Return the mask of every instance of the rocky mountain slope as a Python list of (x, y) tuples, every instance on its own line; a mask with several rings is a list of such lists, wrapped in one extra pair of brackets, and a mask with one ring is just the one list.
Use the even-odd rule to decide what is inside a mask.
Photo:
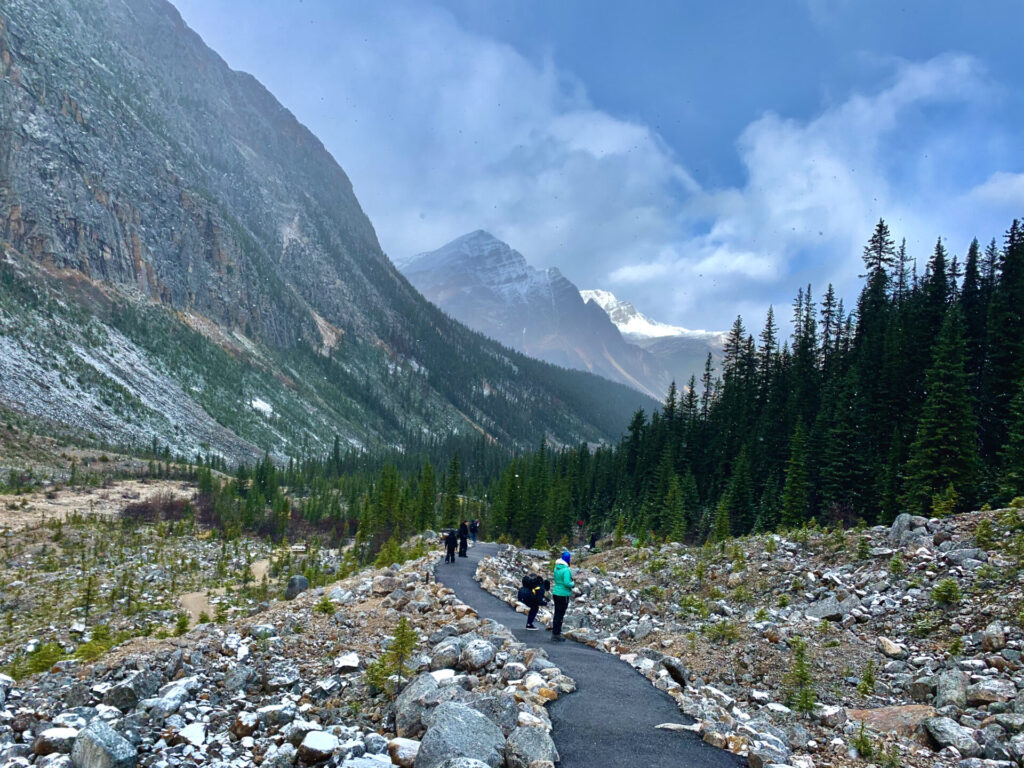
[[(751, 766), (909, 766), (1012, 767), (1024, 764), (1024, 680), (1021, 571), (1024, 566), (1024, 520), (1021, 507), (940, 519), (900, 515), (892, 526), (847, 532), (810, 530), (735, 540), (722, 547), (692, 548), (675, 543), (651, 548), (615, 547), (607, 540), (592, 554), (577, 553), (576, 590), (567, 619), (569, 637), (620, 656), (677, 700), (681, 710), (697, 719), (693, 727), (708, 742), (747, 756)], [(523, 572), (550, 569), (549, 553), (509, 548), (499, 557), (482, 562), (477, 574), (485, 588), (512, 604)], [(806, 645), (803, 673), (798, 662), (801, 641)]]
[(626, 340), (643, 349), (660, 362), (672, 379), (681, 387), (693, 376), (699, 381), (709, 352), (716, 363), (721, 357), (726, 333), (700, 330), (692, 330), (655, 321), (638, 311), (632, 303), (617, 298), (613, 293), (603, 290), (580, 290), (583, 301), (595, 303), (604, 310)]
[(452, 317), (491, 338), (532, 357), (561, 366), (588, 371), (635, 388), (661, 400), (672, 379), (658, 361), (638, 347), (625, 341), (608, 317), (596, 305), (584, 301), (575, 285), (554, 268), (542, 270), (530, 266), (523, 255), (487, 232), (477, 230), (432, 251), (419, 254), (401, 265), (402, 272), (421, 293)]
[(393, 443), (427, 433), (480, 431), (506, 443), (535, 442), (544, 434), (564, 441), (615, 436), (642, 400), (624, 388), (537, 364), (455, 324), (421, 297), (388, 262), (345, 174), (320, 142), (249, 75), (230, 70), (182, 21), (166, 0), (12, 0), (0, 6), (0, 370), (0, 404), (77, 429), (112, 444), (166, 444), (177, 454), (209, 449), (239, 461), (269, 449), (282, 456), (329, 443), (337, 433), (354, 445)]

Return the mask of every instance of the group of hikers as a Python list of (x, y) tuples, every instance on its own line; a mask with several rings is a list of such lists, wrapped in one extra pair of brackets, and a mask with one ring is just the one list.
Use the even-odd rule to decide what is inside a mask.
[(475, 519), (471, 521), (462, 520), (457, 530), (450, 528), (443, 533), (446, 553), (445, 563), (454, 563), (456, 556), (456, 547), (458, 547), (458, 557), (466, 557), (470, 539), (475, 545), (480, 527), (479, 520)]
[[(550, 591), (554, 605), (553, 617), (550, 629), (553, 642), (564, 642), (562, 628), (570, 597), (575, 586), (570, 568), (572, 553), (565, 549), (555, 564), (553, 572), (553, 582), (535, 573), (525, 574), (516, 598), (528, 608), (526, 629), (534, 631), (539, 629), (535, 621), (541, 607), (550, 604), (545, 594)], [(476, 542), (480, 527), (479, 521), (475, 519), (471, 521), (462, 520), (457, 530), (451, 527), (442, 533), (445, 546), (445, 563), (456, 563), (456, 557), (468, 557), (469, 541)], [(596, 545), (597, 533), (591, 536), (591, 549)]]

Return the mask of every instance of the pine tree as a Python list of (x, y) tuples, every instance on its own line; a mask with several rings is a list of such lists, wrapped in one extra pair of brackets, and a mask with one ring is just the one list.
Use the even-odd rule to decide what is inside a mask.
[(669, 487), (664, 501), (666, 525), (666, 532), (673, 541), (683, 541), (688, 530), (683, 498), (678, 476), (674, 475), (669, 482)]
[(883, 219), (879, 219), (874, 231), (863, 253), (863, 260), (868, 271), (866, 276), (870, 277), (879, 272), (885, 274), (896, 265), (896, 257), (893, 240), (888, 227)]
[(975, 422), (964, 363), (963, 319), (958, 308), (954, 306), (948, 311), (934, 349), (932, 366), (926, 373), (926, 396), (918, 422), (916, 437), (911, 447), (907, 468), (908, 474), (905, 502), (919, 512), (928, 513), (932, 498), (952, 484), (961, 498), (971, 502), (975, 491), (978, 467)]
[(457, 452), (452, 458), (445, 479), (442, 518), (442, 526), (447, 527), (458, 526), (460, 518), (460, 509), (461, 473), (459, 456)]
[(799, 526), (808, 519), (808, 496), (809, 492), (808, 471), (807, 441), (802, 419), (798, 419), (790, 444), (790, 455), (783, 492), (780, 522), (785, 527), (794, 528)]
[(1001, 471), (1000, 494), (1005, 502), (1024, 495), (1024, 379), (1011, 405), (1011, 421), (1005, 446), (1001, 455)]

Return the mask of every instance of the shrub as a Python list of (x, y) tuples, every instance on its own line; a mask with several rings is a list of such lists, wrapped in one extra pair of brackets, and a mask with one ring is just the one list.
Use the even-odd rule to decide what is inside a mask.
[(858, 539), (857, 550), (857, 558), (862, 560), (870, 558), (870, 539), (866, 536), (862, 536)]
[(874, 659), (869, 659), (862, 674), (861, 679), (857, 687), (858, 692), (863, 696), (870, 696), (874, 691), (876, 681), (875, 674), (875, 666)]
[(740, 632), (737, 624), (729, 620), (723, 620), (718, 622), (705, 625), (701, 628), (703, 633), (709, 640), (716, 642), (720, 641), (729, 643), (734, 642), (740, 639)]
[(777, 542), (774, 536), (769, 536), (766, 542), (765, 546), (765, 550), (770, 556), (777, 552), (778, 546)]
[(1016, 509), (1024, 509), (1024, 496), (1017, 496), (1010, 501), (1008, 507)]
[(755, 622), (764, 622), (769, 621), (770, 617), (766, 609), (762, 606), (757, 609), (755, 613), (754, 618)]
[(994, 530), (990, 519), (984, 518), (977, 524), (974, 535), (975, 543), (978, 547), (984, 550), (992, 549), (995, 545)]
[(14, 660), (6, 669), (7, 674), (19, 680), (27, 676), (48, 671), (58, 662), (65, 658), (64, 650), (57, 643), (43, 643), (30, 653)]
[(906, 574), (907, 568), (902, 556), (899, 552), (896, 552), (889, 561), (889, 570), (892, 575), (899, 578), (904, 576)]
[(882, 753), (881, 768), (902, 768), (903, 763), (900, 750), (897, 744), (893, 743)]
[(330, 600), (326, 594), (323, 594), (314, 607), (315, 612), (325, 615), (332, 615), (335, 611), (334, 603)]
[(932, 501), (932, 512), (935, 517), (947, 517), (951, 515), (955, 512), (960, 499), (959, 495), (951, 482), (943, 493), (934, 495)]
[(948, 652), (953, 656), (960, 656), (963, 652), (963, 643), (961, 637), (956, 637), (949, 643)]
[(188, 614), (183, 612), (178, 614), (174, 629), (174, 635), (179, 636), (183, 635), (189, 631), (190, 621)]
[(813, 686), (813, 681), (807, 659), (807, 647), (806, 642), (803, 638), (797, 637), (791, 641), (791, 647), (793, 654), (793, 661), (785, 680), (789, 692), (787, 700), (790, 706), (799, 713), (808, 714), (814, 710), (816, 703), (816, 693)]
[(777, 603), (779, 608), (787, 608), (790, 604), (790, 597), (784, 593), (779, 596), (778, 603)]
[(851, 740), (851, 744), (857, 751), (860, 757), (865, 760), (869, 760), (874, 755), (874, 746), (872, 741), (868, 735), (863, 721), (861, 721), (859, 729), (855, 737)]
[(959, 603), (961, 599), (961, 593), (957, 580), (950, 578), (945, 578), (938, 582), (931, 592), (931, 600), (942, 605), (953, 605)]

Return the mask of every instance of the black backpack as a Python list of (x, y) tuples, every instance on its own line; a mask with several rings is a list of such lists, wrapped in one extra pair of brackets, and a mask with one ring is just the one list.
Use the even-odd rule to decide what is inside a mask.
[(540, 576), (532, 572), (524, 575), (522, 579), (522, 586), (527, 589), (532, 590), (541, 584), (542, 580)]

